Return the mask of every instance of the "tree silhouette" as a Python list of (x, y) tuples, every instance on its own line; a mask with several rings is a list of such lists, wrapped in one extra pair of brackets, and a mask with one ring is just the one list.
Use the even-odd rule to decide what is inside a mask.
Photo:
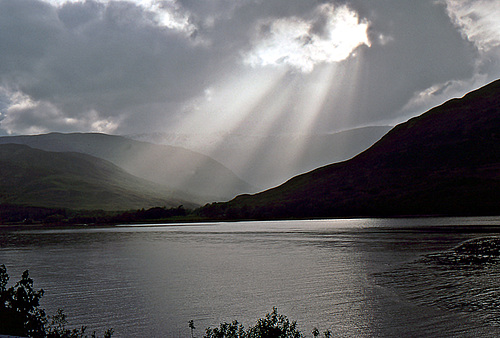
[[(259, 319), (255, 325), (245, 330), (245, 328), (235, 320), (231, 323), (221, 323), (218, 328), (207, 328), (204, 338), (303, 338), (306, 336), (298, 330), (296, 321), (290, 321), (286, 316), (279, 314), (276, 307), (274, 307), (272, 312), (268, 313), (264, 318)], [(315, 327), (312, 333), (314, 337), (319, 337), (319, 330)], [(330, 338), (332, 333), (328, 330), (324, 332), (325, 338)]]
[(39, 307), (39, 302), (44, 292), (43, 290), (35, 291), (33, 288), (33, 280), (30, 278), (27, 270), (23, 272), (21, 280), (12, 287), (7, 288), (7, 284), (9, 279), (5, 265), (0, 265), (0, 319), (0, 333), (18, 336), (44, 337), (44, 327), (46, 320), (46, 315), (44, 310)]
[(187, 323), (189, 323), (189, 327), (191, 331), (191, 337), (194, 338), (194, 331), (195, 327), (194, 324), (194, 320), (191, 320)]
[[(83, 325), (80, 329), (67, 329), (65, 326), (67, 322), (63, 310), (59, 309), (55, 316), (47, 316), (44, 309), (41, 308), (39, 302), (44, 293), (42, 289), (36, 291), (33, 287), (33, 279), (30, 278), (28, 270), (24, 271), (20, 280), (14, 286), (7, 288), (9, 278), (6, 267), (2, 264), (0, 267), (0, 335), (6, 335), (23, 337), (46, 338), (84, 338), (88, 337), (85, 333), (86, 329)], [(109, 329), (104, 333), (104, 338), (110, 338), (113, 333), (113, 329)], [(95, 331), (89, 337), (96, 338)]]

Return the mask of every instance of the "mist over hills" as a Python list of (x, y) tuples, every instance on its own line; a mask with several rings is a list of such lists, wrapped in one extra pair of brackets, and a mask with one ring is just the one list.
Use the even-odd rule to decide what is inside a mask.
[[(252, 195), (241, 195), (228, 202), (210, 204), (198, 210), (200, 215), (215, 219), (256, 219), (302, 217), (427, 215), (469, 215), (498, 214), (500, 207), (500, 79), (459, 99), (453, 99), (421, 115), (395, 127), (367, 150), (348, 160), (324, 166), (307, 173), (294, 177), (278, 187)], [(0, 137), (0, 203), (55, 207), (119, 210), (152, 206), (176, 207), (181, 204), (189, 207), (226, 198), (254, 189), (221, 164), (207, 156), (178, 147), (152, 144), (112, 135), (80, 133), (68, 134), (53, 133), (41, 135)], [(295, 153), (295, 171), (302, 165), (313, 165), (318, 158), (330, 156), (330, 139), (295, 140), (289, 137), (281, 139), (268, 137), (276, 147), (266, 153), (275, 155), (270, 164), (263, 164), (270, 160), (257, 151), (247, 154), (247, 163), (261, 164), (260, 168), (248, 169), (255, 175), (266, 168), (274, 173), (262, 177), (262, 181), (273, 179), (291, 152), (283, 151), (282, 158), (278, 155), (280, 147), (301, 146), (303, 151)], [(370, 128), (349, 131), (341, 135), (329, 135), (337, 140), (361, 139), (363, 135), (371, 135), (364, 140), (376, 138), (383, 130)], [(217, 149), (228, 154), (242, 148), (229, 142)]]
[(387, 126), (372, 126), (368, 127), (357, 128), (334, 133), (316, 134), (311, 135), (297, 134), (258, 135), (254, 134), (228, 133), (198, 134), (194, 135), (169, 133), (152, 133), (129, 135), (127, 137), (138, 140), (181, 147), (201, 153), (211, 157), (228, 167), (240, 177), (260, 190), (267, 189), (282, 183), (292, 177), (324, 165), (345, 160), (354, 156), (365, 150), (377, 141), (393, 127)]
[[(55, 208), (120, 210), (158, 206), (175, 207), (181, 204), (189, 208), (202, 204), (219, 200), (227, 200), (239, 194), (255, 191), (253, 187), (236, 177), (231, 171), (209, 157), (176, 146), (158, 145), (117, 136), (91, 133), (50, 133), (39, 135), (25, 135), (0, 137), (1, 164), (0, 203), (7, 203)], [(387, 128), (372, 127), (348, 131), (343, 133), (310, 137), (306, 140), (302, 137), (287, 135), (267, 136), (225, 135), (225, 141), (217, 148), (219, 156), (236, 159), (235, 154), (247, 156), (253, 144), (267, 144), (266, 155), (260, 154), (253, 165), (248, 165), (245, 175), (261, 182), (260, 186), (283, 180), (320, 163), (334, 161), (336, 157), (345, 158), (379, 137)], [(293, 166), (287, 158), (290, 153), (285, 149), (293, 149), (306, 143), (310, 150), (293, 159)]]
[(426, 215), (471, 215), (498, 214), (500, 210), (500, 79), (457, 99), (453, 99), (419, 116), (397, 126), (367, 150), (350, 160), (322, 167), (291, 179), (281, 186), (253, 195), (242, 195), (226, 203), (215, 203), (202, 209), (201, 214), (215, 218), (277, 218), (302, 217)]
[(159, 185), (136, 177), (107, 161), (81, 153), (57, 152), (48, 152), (17, 144), (1, 144), (0, 149), (0, 203), (56, 208), (83, 209), (124, 210), (156, 206), (176, 207), (182, 205), (190, 208), (197, 205), (189, 201), (191, 197), (177, 191), (173, 191)]
[(51, 133), (49, 134), (22, 136), (10, 136), (0, 137), (0, 144), (12, 143), (28, 145), (33, 148), (49, 151), (60, 152), (76, 152), (91, 155), (109, 161), (135, 176), (168, 187), (173, 191), (179, 191), (191, 196), (193, 202), (202, 204), (208, 202), (231, 199), (239, 194), (255, 191), (250, 185), (239, 178), (230, 170), (207, 156), (182, 148), (137, 141), (123, 137), (103, 134), (87, 133), (75, 133), (69, 134)]

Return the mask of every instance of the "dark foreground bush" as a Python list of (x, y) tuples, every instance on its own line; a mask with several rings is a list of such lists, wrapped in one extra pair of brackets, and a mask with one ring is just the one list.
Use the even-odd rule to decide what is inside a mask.
[[(7, 335), (23, 337), (48, 338), (72, 338), (97, 337), (95, 331), (88, 336), (84, 326), (78, 329), (70, 329), (66, 328), (67, 321), (63, 310), (59, 309), (55, 315), (51, 316), (47, 315), (44, 309), (40, 308), (40, 300), (44, 293), (43, 289), (38, 291), (33, 289), (33, 280), (30, 278), (27, 270), (22, 274), (22, 278), (13, 286), (7, 288), (9, 277), (5, 265), (0, 265), (0, 335)], [(110, 338), (113, 333), (113, 329), (108, 329), (104, 334), (104, 338)]]
[[(278, 313), (277, 308), (273, 308), (273, 311), (269, 313), (263, 318), (259, 319), (255, 325), (246, 329), (240, 324), (236, 320), (231, 323), (221, 323), (218, 328), (207, 328), (205, 332), (204, 338), (301, 338), (306, 337), (302, 332), (298, 330), (296, 321), (291, 322), (287, 317)], [(324, 332), (324, 338), (330, 338), (332, 333), (328, 330)], [(319, 330), (315, 328), (311, 333), (315, 337), (319, 336)], [(194, 322), (190, 320), (189, 325), (192, 331), (194, 328)]]
[[(13, 286), (7, 287), (9, 277), (5, 265), (0, 265), (0, 336), (5, 335), (23, 337), (46, 338), (97, 338), (95, 331), (88, 336), (85, 325), (77, 329), (66, 328), (67, 321), (63, 310), (59, 309), (55, 315), (51, 316), (46, 314), (39, 304), (44, 292), (43, 290), (36, 291), (33, 287), (33, 282), (27, 270), (22, 274), (22, 278)], [(221, 323), (218, 328), (207, 328), (204, 337), (209, 338), (302, 338), (306, 336), (298, 330), (296, 321), (291, 321), (285, 316), (278, 313), (277, 308), (257, 321), (255, 325), (246, 329), (236, 321), (229, 323)], [(110, 338), (114, 332), (111, 328), (104, 332), (104, 338)], [(194, 337), (194, 321), (190, 321), (191, 336)], [(319, 330), (315, 328), (312, 332), (313, 337), (319, 337)], [(331, 338), (331, 332), (328, 330), (323, 333), (325, 338)]]

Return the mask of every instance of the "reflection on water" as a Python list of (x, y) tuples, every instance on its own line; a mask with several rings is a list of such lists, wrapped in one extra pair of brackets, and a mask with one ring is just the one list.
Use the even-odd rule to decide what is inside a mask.
[[(301, 329), (308, 333), (315, 326), (341, 336), (381, 337), (458, 335), (465, 336), (500, 334), (496, 320), (488, 320), (487, 302), (497, 298), (498, 267), (493, 267), (477, 272), (450, 269), (445, 271), (422, 260), (425, 255), (449, 249), (468, 239), (496, 235), (500, 227), (500, 218), (436, 218), (431, 219), (368, 219), (226, 223), (168, 226), (156, 226), (0, 231), (0, 263), (6, 264), (12, 280), (17, 280), (24, 269), (29, 269), (37, 287), (46, 291), (42, 304), (53, 313), (57, 307), (63, 307), (73, 325), (89, 325), (90, 329), (102, 332), (107, 327), (114, 327), (116, 336), (190, 337), (187, 322), (193, 318), (199, 337), (205, 327), (236, 319), (248, 326), (275, 306), (290, 318), (298, 321)], [(487, 307), (482, 316), (476, 306), (460, 307), (464, 301)]]

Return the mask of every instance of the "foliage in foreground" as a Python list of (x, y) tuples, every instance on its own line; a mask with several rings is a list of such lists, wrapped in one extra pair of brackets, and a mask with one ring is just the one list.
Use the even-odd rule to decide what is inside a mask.
[[(0, 335), (6, 335), (26, 337), (45, 338), (74, 338), (97, 337), (94, 331), (90, 336), (86, 334), (86, 327), (83, 326), (78, 329), (70, 329), (66, 328), (67, 321), (63, 310), (59, 309), (53, 317), (46, 314), (44, 309), (40, 308), (40, 300), (44, 293), (43, 289), (38, 291), (33, 289), (33, 280), (29, 276), (28, 270), (24, 271), (21, 280), (17, 282), (14, 286), (7, 288), (9, 277), (5, 265), (0, 265)], [(113, 329), (109, 329), (104, 333), (104, 338), (110, 338), (113, 333)]]
[[(279, 314), (276, 307), (274, 307), (272, 312), (268, 313), (264, 318), (259, 319), (255, 325), (246, 329), (240, 324), (236, 320), (231, 323), (221, 323), (218, 328), (207, 328), (205, 332), (204, 338), (301, 338), (306, 337), (302, 332), (297, 329), (297, 321), (290, 321), (286, 316)], [(311, 334), (315, 337), (318, 337), (320, 333), (318, 329), (315, 327)], [(324, 338), (330, 338), (332, 333), (328, 330), (324, 332)], [(189, 321), (189, 326), (193, 332), (194, 326), (193, 321)]]
[[(63, 310), (59, 309), (55, 315), (51, 316), (46, 314), (39, 304), (44, 292), (43, 290), (36, 291), (33, 287), (33, 280), (29, 276), (28, 270), (24, 271), (20, 280), (14, 286), (8, 287), (9, 277), (6, 267), (2, 264), (0, 268), (0, 335), (6, 335), (23, 337), (46, 338), (97, 338), (95, 331), (88, 336), (85, 325), (77, 329), (66, 329), (67, 320)], [(306, 337), (302, 332), (298, 330), (296, 321), (291, 321), (285, 316), (278, 313), (277, 308), (273, 308), (273, 311), (258, 320), (256, 324), (246, 329), (235, 320), (231, 323), (221, 323), (219, 327), (206, 329), (204, 338), (301, 338)], [(194, 321), (190, 320), (188, 325), (191, 330), (191, 336), (194, 337)], [(111, 338), (113, 330), (109, 329), (104, 332), (104, 338)], [(323, 333), (325, 338), (331, 338), (331, 332), (328, 330)], [(319, 330), (315, 328), (311, 333), (315, 337), (319, 336)]]

